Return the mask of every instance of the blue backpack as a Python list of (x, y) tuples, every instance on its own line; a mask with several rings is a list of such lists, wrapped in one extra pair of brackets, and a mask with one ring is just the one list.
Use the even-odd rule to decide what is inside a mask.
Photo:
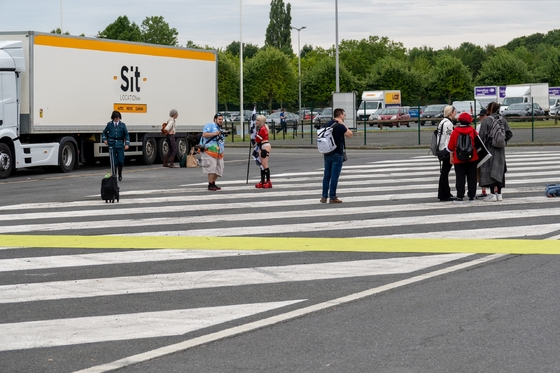
[(547, 184), (545, 190), (545, 195), (548, 197), (556, 197), (560, 196), (560, 184)]

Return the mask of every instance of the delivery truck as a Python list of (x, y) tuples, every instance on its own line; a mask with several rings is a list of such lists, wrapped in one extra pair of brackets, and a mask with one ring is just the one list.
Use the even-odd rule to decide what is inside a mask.
[(94, 163), (99, 160), (108, 162), (108, 147), (101, 142), (101, 135), (114, 110), (119, 110), (130, 134), (131, 147), (125, 152), (125, 157), (138, 159), (148, 165), (161, 160), (169, 145), (161, 133), (162, 123), (167, 121), (170, 110), (175, 108), (179, 113), (176, 138), (180, 156), (188, 151), (205, 124), (211, 120), (217, 109), (217, 51), (191, 49), (111, 40), (31, 32), (0, 32), (0, 178), (6, 178), (16, 169), (34, 167), (55, 167), (64, 172), (69, 172), (81, 163)]
[(500, 109), (502, 115), (509, 105), (517, 103), (535, 103), (542, 107), (545, 112), (545, 115), (549, 115), (549, 90), (548, 83), (528, 83), (528, 84), (506, 85), (505, 96)]
[(550, 109), (549, 115), (553, 116), (557, 116), (559, 112), (560, 106), (560, 87), (549, 87), (549, 111)]
[(476, 86), (474, 89), (474, 99), (477, 103), (477, 107), (476, 110), (479, 111), (479, 109), (486, 108), (490, 102), (496, 102), (502, 104), (505, 97), (506, 86)]
[(397, 107), (401, 106), (401, 94), (400, 90), (386, 90), (382, 91), (364, 91), (362, 94), (362, 101), (357, 111), (356, 118), (361, 121), (368, 120), (371, 114), (375, 113), (379, 109), (392, 106)]

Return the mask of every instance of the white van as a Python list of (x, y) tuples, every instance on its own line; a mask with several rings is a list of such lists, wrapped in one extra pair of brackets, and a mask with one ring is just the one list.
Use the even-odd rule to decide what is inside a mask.
[[(463, 112), (468, 112), (471, 116), (475, 115), (475, 106), (474, 101), (454, 101), (452, 105), (456, 110), (457, 111), (456, 118)], [(477, 106), (477, 111), (481, 108)]]

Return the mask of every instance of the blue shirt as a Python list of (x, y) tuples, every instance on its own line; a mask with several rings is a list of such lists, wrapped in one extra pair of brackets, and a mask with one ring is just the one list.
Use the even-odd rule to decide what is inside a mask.
[[(201, 137), (200, 144), (206, 148), (209, 153), (222, 154), (224, 151), (224, 136), (219, 135), (214, 137), (210, 138)], [(216, 123), (212, 122), (205, 125), (203, 129), (203, 133), (214, 133), (222, 129)]]

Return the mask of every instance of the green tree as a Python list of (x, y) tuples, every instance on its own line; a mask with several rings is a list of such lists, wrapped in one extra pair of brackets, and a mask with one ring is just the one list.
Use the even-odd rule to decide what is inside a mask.
[(300, 52), (300, 56), (301, 58), (305, 58), (307, 54), (311, 53), (313, 50), (313, 46), (309, 44), (305, 44), (301, 49)]
[[(50, 33), (55, 34), (60, 34), (69, 35), (71, 34), (67, 31), (63, 33), (62, 34), (62, 30), (59, 28), (55, 28), (57, 29), (53, 29)], [(83, 35), (84, 34), (80, 35), (83, 36)]]
[[(405, 59), (406, 50), (401, 42), (393, 42), (386, 37), (370, 36), (369, 38), (360, 40), (342, 40), (339, 44), (339, 61), (344, 64), (347, 69), (355, 76), (365, 80), (365, 76), (372, 66), (378, 61), (386, 56), (390, 56), (398, 60)], [(335, 52), (333, 49), (333, 56)]]
[(427, 61), (430, 65), (434, 64), (438, 53), (431, 47), (424, 46), (420, 48), (415, 47), (408, 51), (408, 58), (411, 63), (415, 64), (416, 60), (420, 59), (424, 61)]
[[(259, 50), (259, 46), (249, 43), (244, 43), (243, 52), (243, 56), (244, 60), (249, 59), (255, 56)], [(228, 45), (225, 50), (232, 55), (238, 58), (240, 50), (239, 44), (240, 46), (240, 41), (234, 41)]]
[(185, 43), (185, 48), (198, 49), (204, 49), (203, 47), (195, 43), (191, 40), (188, 40), (186, 44)]
[(142, 34), (138, 25), (133, 22), (130, 22), (127, 16), (119, 16), (116, 21), (107, 26), (103, 31), (99, 32), (96, 37), (100, 38), (118, 40), (123, 40), (127, 41), (138, 42), (142, 41)]
[(366, 81), (365, 90), (400, 90), (403, 101), (409, 103), (416, 103), (424, 97), (424, 79), (422, 74), (412, 69), (410, 63), (388, 56), (375, 63)]
[(560, 86), (560, 48), (548, 45), (546, 46), (541, 46), (535, 59), (540, 62), (535, 71), (535, 80), (538, 82), (548, 82), (550, 86)]
[(486, 60), (487, 56), (483, 48), (472, 43), (464, 42), (458, 48), (453, 51), (453, 55), (461, 60), (465, 66), (467, 66), (471, 72), (473, 76), (477, 76), (479, 72), (483, 62)]
[(239, 67), (236, 62), (236, 58), (229, 53), (225, 52), (218, 52), (218, 102), (223, 103), (227, 112), (228, 108), (228, 103), (239, 103), (239, 79), (240, 81)]
[[(334, 58), (321, 58), (319, 62), (310, 69), (302, 78), (302, 101), (327, 102), (331, 100), (332, 94), (336, 88), (336, 63)], [(339, 64), (339, 74), (340, 92), (362, 91), (362, 84), (349, 72), (343, 64)]]
[(507, 50), (500, 50), (493, 56), (483, 63), (479, 74), (476, 80), (477, 85), (498, 85), (519, 84), (526, 83), (532, 80), (533, 76), (529, 71), (526, 63), (515, 56)]
[(142, 41), (146, 43), (165, 45), (174, 46), (178, 46), (178, 31), (174, 28), (170, 28), (169, 24), (165, 21), (163, 16), (151, 16), (153, 17), (148, 17), (143, 21), (141, 25)]
[(289, 2), (286, 6), (283, 0), (271, 0), (271, 9), (269, 14), (270, 20), (269, 24), (266, 30), (265, 45), (277, 48), (290, 57), (293, 54), (291, 36), (291, 6)]
[(448, 54), (444, 54), (437, 57), (435, 64), (428, 79), (428, 88), (433, 94), (432, 98), (439, 99), (444, 98), (449, 105), (455, 100), (460, 100), (467, 99), (472, 97), (472, 75), (467, 67), (463, 64), (461, 60)]
[(268, 108), (272, 111), (272, 102), (276, 101), (280, 102), (285, 101), (295, 101), (298, 91), (297, 74), (292, 65), (289, 58), (282, 52), (276, 48), (268, 47), (261, 50), (251, 59), (244, 64), (245, 90), (245, 95), (249, 102), (268, 102)]

